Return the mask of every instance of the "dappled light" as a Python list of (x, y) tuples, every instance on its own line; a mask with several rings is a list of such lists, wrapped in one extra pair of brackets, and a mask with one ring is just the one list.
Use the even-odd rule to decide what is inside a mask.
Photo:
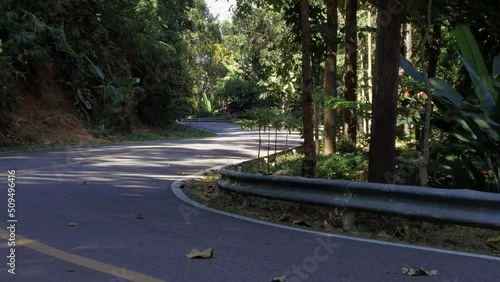
[[(19, 282), (44, 281), (58, 282), (117, 281), (163, 282), (180, 281), (408, 281), (423, 275), (434, 281), (496, 281), (499, 276), (499, 232), (480, 228), (499, 228), (497, 217), (500, 188), (500, 7), (498, 0), (457, 1), (261, 0), (0, 0), (0, 178), (0, 209), (7, 213), (0, 225), (0, 251), (7, 263), (0, 264), (0, 281)], [(440, 248), (489, 254), (465, 253), (415, 246), (419, 241)], [(448, 223), (471, 225), (478, 229), (456, 229)], [(275, 224), (237, 216), (240, 211), (242, 215), (279, 222)], [(271, 198), (254, 201), (254, 196)]]

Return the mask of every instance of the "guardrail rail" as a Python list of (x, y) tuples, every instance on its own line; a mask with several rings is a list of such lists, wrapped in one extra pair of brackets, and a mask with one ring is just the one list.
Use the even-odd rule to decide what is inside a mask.
[(343, 208), (349, 211), (357, 211), (398, 216), (408, 218), (445, 223), (451, 223), (468, 226), (500, 230), (500, 194), (482, 192), (465, 189), (446, 189), (349, 181), (345, 180), (333, 180), (297, 177), (252, 174), (224, 169), (220, 171), (221, 177), (217, 184), (224, 189), (248, 195), (288, 201)]

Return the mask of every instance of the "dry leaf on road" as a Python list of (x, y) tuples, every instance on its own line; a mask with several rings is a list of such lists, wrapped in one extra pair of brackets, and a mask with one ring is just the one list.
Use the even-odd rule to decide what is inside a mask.
[(432, 270), (428, 271), (424, 269), (421, 266), (421, 268), (417, 270), (413, 268), (408, 266), (409, 267), (403, 267), (402, 269), (402, 273), (409, 276), (433, 276), (437, 275), (438, 271), (436, 270)]
[(285, 278), (287, 278), (283, 276), (281, 277), (276, 277), (271, 279), (270, 282), (286, 282)]
[(191, 259), (196, 258), (201, 258), (205, 259), (210, 258), (213, 256), (213, 248), (209, 248), (209, 249), (202, 251), (197, 250), (199, 249), (193, 248), (190, 253), (186, 255), (186, 257)]

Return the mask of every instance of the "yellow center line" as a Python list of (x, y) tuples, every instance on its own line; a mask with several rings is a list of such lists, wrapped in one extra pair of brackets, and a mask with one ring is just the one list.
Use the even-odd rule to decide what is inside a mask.
[[(123, 268), (108, 264), (69, 253), (52, 247), (16, 234), (16, 246), (20, 246), (25, 247), (46, 255), (68, 262), (90, 269), (110, 275), (119, 278), (134, 282), (167, 282), (167, 281), (158, 279), (153, 277)], [(6, 230), (0, 227), (0, 238), (8, 241), (10, 233)]]

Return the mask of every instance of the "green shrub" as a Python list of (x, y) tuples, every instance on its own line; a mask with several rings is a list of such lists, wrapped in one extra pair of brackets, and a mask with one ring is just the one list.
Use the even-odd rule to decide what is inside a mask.
[(347, 153), (343, 154), (334, 154), (327, 156), (321, 156), (317, 158), (316, 174), (318, 178), (335, 179), (342, 179), (358, 181), (364, 181), (365, 179), (364, 175), (365, 175), (368, 168), (368, 161), (367, 156), (360, 153)]
[(1, 49), (1, 44), (0, 46), (0, 147), (7, 146), (9, 138), (8, 137), (10, 133), (13, 122), (14, 117), (18, 102), (18, 99), (9, 92), (8, 86), (8, 80), (10, 76), (9, 69), (9, 57), (5, 56), (2, 56)]
[[(332, 179), (343, 179), (357, 181), (366, 181), (364, 175), (366, 174), (368, 167), (368, 160), (367, 156), (361, 153), (348, 153), (344, 154), (334, 154), (327, 156), (317, 156), (316, 173), (317, 178)], [(298, 176), (301, 175), (301, 167), (303, 158), (303, 154), (289, 154), (291, 155), (278, 157), (276, 164), (275, 171), (279, 171), (279, 174), (284, 175)]]

